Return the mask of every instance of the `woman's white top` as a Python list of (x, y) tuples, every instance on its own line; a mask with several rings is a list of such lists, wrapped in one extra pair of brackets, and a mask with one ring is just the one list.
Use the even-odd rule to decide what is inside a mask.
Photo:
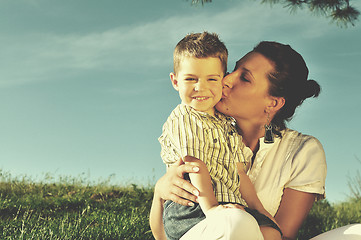
[[(293, 130), (287, 129), (282, 132), (282, 138), (275, 137), (275, 142), (271, 144), (265, 144), (262, 137), (260, 140), (260, 147), (255, 157), (252, 167), (249, 169), (248, 174), (255, 187), (258, 197), (267, 211), (274, 216), (279, 208), (284, 189), (289, 188), (304, 192), (318, 194), (318, 199), (325, 198), (325, 181), (327, 169), (324, 150), (320, 142), (314, 137), (302, 134)], [(251, 159), (253, 154), (250, 148), (245, 147), (244, 152), (247, 160)]]

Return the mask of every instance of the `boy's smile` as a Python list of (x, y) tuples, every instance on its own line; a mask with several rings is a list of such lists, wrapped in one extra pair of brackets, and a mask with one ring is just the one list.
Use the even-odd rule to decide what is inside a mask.
[(222, 94), (222, 85), (223, 71), (221, 62), (219, 58), (209, 57), (205, 58), (186, 57), (181, 61), (179, 70), (177, 74), (171, 73), (170, 75), (174, 88), (178, 91), (183, 104), (189, 105), (198, 111), (205, 112), (214, 115), (214, 106), (220, 101)]
[(206, 97), (194, 97), (195, 100), (202, 101), (210, 98)]

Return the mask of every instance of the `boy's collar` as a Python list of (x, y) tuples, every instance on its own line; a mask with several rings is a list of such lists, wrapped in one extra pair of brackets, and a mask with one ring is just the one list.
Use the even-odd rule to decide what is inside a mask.
[(202, 117), (207, 118), (216, 119), (218, 119), (216, 120), (220, 119), (225, 118), (221, 116), (225, 116), (225, 115), (219, 112), (215, 109), (215, 115), (213, 116), (208, 113), (203, 112), (195, 110), (194, 108), (190, 106), (183, 103), (179, 104), (181, 105), (188, 109), (192, 112), (196, 113)]

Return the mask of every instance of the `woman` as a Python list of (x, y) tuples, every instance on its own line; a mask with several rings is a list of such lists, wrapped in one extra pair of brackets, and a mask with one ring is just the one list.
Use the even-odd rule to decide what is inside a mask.
[[(248, 174), (255, 187), (258, 196), (266, 210), (274, 216), (283, 233), (283, 239), (295, 239), (298, 231), (310, 210), (315, 200), (324, 198), (324, 189), (326, 173), (326, 166), (324, 150), (317, 139), (286, 128), (285, 123), (293, 117), (296, 108), (308, 97), (317, 97), (320, 91), (320, 87), (317, 82), (308, 79), (308, 69), (302, 57), (288, 45), (272, 42), (262, 42), (237, 62), (234, 71), (225, 77), (223, 81), (224, 87), (222, 100), (216, 106), (217, 110), (234, 118), (236, 122), (238, 131), (243, 136), (243, 141), (247, 147), (244, 154), (252, 163)], [(185, 205), (196, 201), (196, 196), (191, 194), (198, 191), (191, 184), (181, 178), (185, 172), (195, 172), (190, 165), (182, 165), (179, 161), (178, 166), (171, 169), (156, 183), (152, 212), (156, 211), (161, 215), (161, 207), (163, 200), (170, 200)]]

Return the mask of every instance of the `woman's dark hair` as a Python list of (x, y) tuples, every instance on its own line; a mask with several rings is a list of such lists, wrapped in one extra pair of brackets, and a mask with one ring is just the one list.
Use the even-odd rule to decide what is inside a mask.
[(291, 120), (297, 107), (301, 105), (306, 98), (315, 97), (319, 95), (321, 89), (319, 84), (313, 80), (308, 80), (308, 74), (309, 72), (305, 62), (301, 55), (289, 46), (276, 42), (262, 41), (253, 50), (253, 51), (261, 54), (274, 63), (274, 71), (269, 74), (268, 78), (270, 83), (269, 94), (272, 96), (285, 98), (285, 105), (277, 112), (272, 121), (273, 128), (278, 132), (286, 128), (286, 122)]

